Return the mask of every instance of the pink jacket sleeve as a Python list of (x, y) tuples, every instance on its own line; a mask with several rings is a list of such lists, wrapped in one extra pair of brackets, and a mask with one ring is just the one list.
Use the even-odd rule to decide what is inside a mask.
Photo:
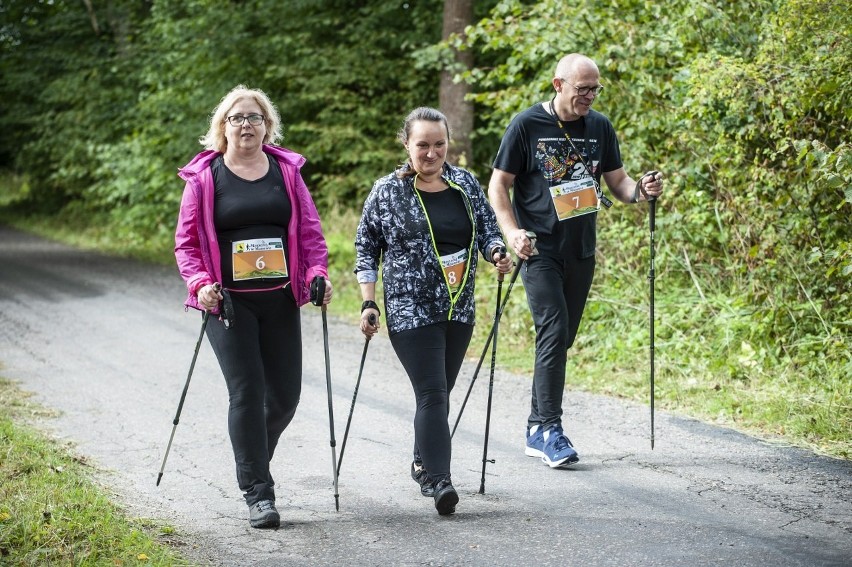
[(205, 285), (213, 283), (214, 279), (209, 273), (203, 258), (201, 237), (198, 228), (201, 223), (197, 190), (192, 183), (188, 181), (185, 186), (181, 201), (175, 235), (175, 256), (179, 272), (186, 284), (190, 296), (189, 303), (194, 299), (198, 289)]
[(328, 251), (317, 209), (300, 174), (296, 174), (295, 178), (296, 194), (298, 196), (301, 213), (298, 239), (302, 255), (301, 262), (305, 269), (305, 283), (309, 290), (312, 279), (318, 275), (328, 278)]

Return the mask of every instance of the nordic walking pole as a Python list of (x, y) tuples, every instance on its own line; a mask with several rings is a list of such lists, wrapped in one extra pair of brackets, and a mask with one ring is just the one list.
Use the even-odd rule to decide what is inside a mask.
[(655, 316), (654, 309), (655, 259), (655, 231), (656, 197), (647, 195), (642, 187), (642, 181), (645, 177), (658, 175), (658, 171), (650, 171), (642, 176), (637, 182), (634, 199), (638, 201), (639, 190), (644, 194), (649, 205), (649, 218), (650, 248), (649, 252), (650, 262), (648, 278), (649, 282), (649, 329), (650, 341), (649, 345), (650, 363), (650, 437), (651, 449), (654, 450), (655, 436), (654, 414), (655, 404), (655, 341), (654, 320)]
[[(206, 327), (209, 318), (210, 312), (205, 310), (202, 317), (202, 322), (201, 329), (198, 340), (196, 344), (189, 370), (173, 422), (173, 427), (164, 456), (162, 464), (157, 477), (156, 486), (159, 486), (161, 480), (164, 472), (164, 468), (167, 460), (185, 400), (192, 375)], [(214, 286), (215, 291), (219, 292), (221, 287), (217, 282)]]
[[(495, 461), (487, 458), (488, 441), (490, 430), (490, 421), (496, 360), (496, 350), (498, 339), (498, 333), (499, 321), (501, 313), (501, 299), (502, 287), (504, 276), (503, 272), (498, 272), (497, 281), (497, 298), (495, 310), (495, 317), (493, 329), (493, 334), (489, 387), (487, 405), (486, 424), (485, 426), (481, 482), (479, 490), (480, 495), (485, 493), (485, 472), (487, 463)], [(506, 251), (504, 247), (499, 250), (501, 259), (505, 257)]]
[(654, 304), (655, 272), (655, 229), (656, 197), (648, 198), (649, 207), (650, 247), (650, 255), (649, 284), (650, 291), (649, 296), (650, 312), (649, 316), (650, 352), (650, 387), (651, 433), (650, 440), (652, 451), (654, 448), (655, 437), (654, 420), (655, 386), (655, 346), (654, 341), (655, 337), (654, 322), (655, 317)]
[(321, 307), (322, 317), (324, 350), (326, 366), (326, 378), (328, 402), (329, 421), (330, 433), (330, 445), (332, 453), (332, 459), (335, 505), (336, 511), (339, 511), (339, 500), (336, 446), (334, 427), (331, 378), (330, 369), (330, 360), (327, 321), (327, 308), (323, 301), (325, 292), (325, 278), (321, 276), (316, 276), (312, 282), (311, 287), (311, 300), (314, 305)]
[[(342, 444), (339, 459), (337, 462), (337, 475), (339, 476), (346, 445), (359, 387), (362, 375), (369, 343), (371, 337), (366, 337), (361, 359), (359, 371), (354, 390)], [(368, 318), (370, 325), (375, 326), (376, 322), (376, 315), (371, 313)]]
[[(492, 324), (492, 328), (489, 334), (475, 370), (466, 394), (460, 409), (451, 433), (451, 439), (453, 437), (461, 418), (482, 364), (491, 342), (494, 332), (494, 327)], [(515, 282), (521, 270), (524, 260), (519, 258), (514, 271), (511, 277), (505, 296), (498, 312), (500, 317), (507, 303)], [(533, 255), (537, 254), (535, 248), (536, 234), (527, 230), (527, 234), (532, 243)]]
[(461, 406), (453, 428), (451, 434), (451, 438), (453, 437), (461, 418), (471, 393), (481, 367), (492, 341), (494, 334), (494, 326), (497, 320), (497, 317), (502, 315), (502, 312), (508, 300), (510, 293), (524, 261), (520, 258), (511, 277), (502, 306), (498, 303), (497, 315), (485, 343), (483, 350), (476, 367), (467, 391)]

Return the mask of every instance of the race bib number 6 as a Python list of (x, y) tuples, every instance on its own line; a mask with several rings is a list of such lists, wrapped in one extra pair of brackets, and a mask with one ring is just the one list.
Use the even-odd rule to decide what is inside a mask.
[(286, 256), (281, 238), (272, 238), (268, 239), (255, 239), (232, 242), (233, 277), (234, 281), (238, 281), (265, 278), (288, 278)]

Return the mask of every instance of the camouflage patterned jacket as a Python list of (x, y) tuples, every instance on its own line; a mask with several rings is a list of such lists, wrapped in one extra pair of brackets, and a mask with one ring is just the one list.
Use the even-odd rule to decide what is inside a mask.
[(432, 239), (426, 216), (420, 204), (413, 185), (413, 176), (401, 178), (394, 172), (376, 181), (365, 202), (355, 239), (356, 257), (355, 272), (360, 283), (376, 282), (381, 261), (384, 296), (384, 312), (390, 334), (448, 320), (474, 325), (475, 321), (474, 287), (477, 261), (476, 249), (490, 262), (495, 248), (504, 245), (493, 210), (487, 200), (477, 179), (465, 169), (445, 164), (443, 177), (452, 190), (461, 191), (473, 228), (473, 234), (467, 280), (453, 302)]

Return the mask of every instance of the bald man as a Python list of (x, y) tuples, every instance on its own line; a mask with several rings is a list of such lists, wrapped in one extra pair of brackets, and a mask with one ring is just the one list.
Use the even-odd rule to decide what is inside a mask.
[[(641, 176), (637, 196), (637, 182), (624, 171), (615, 130), (607, 117), (591, 108), (602, 88), (598, 66), (588, 57), (572, 53), (558, 61), (552, 82), (555, 93), (551, 100), (536, 104), (515, 116), (507, 128), (495, 159), (487, 193), (508, 244), (525, 263), (521, 273), (536, 331), (535, 367), (526, 436), (525, 455), (537, 457), (552, 468), (567, 467), (579, 462), (579, 456), (562, 427), (563, 405), (567, 352), (575, 340), (595, 271), (596, 222), (601, 203), (611, 205), (600, 184), (602, 177), (613, 196), (621, 202), (632, 203), (662, 194), (662, 173)], [(528, 231), (537, 236), (534, 246)]]

